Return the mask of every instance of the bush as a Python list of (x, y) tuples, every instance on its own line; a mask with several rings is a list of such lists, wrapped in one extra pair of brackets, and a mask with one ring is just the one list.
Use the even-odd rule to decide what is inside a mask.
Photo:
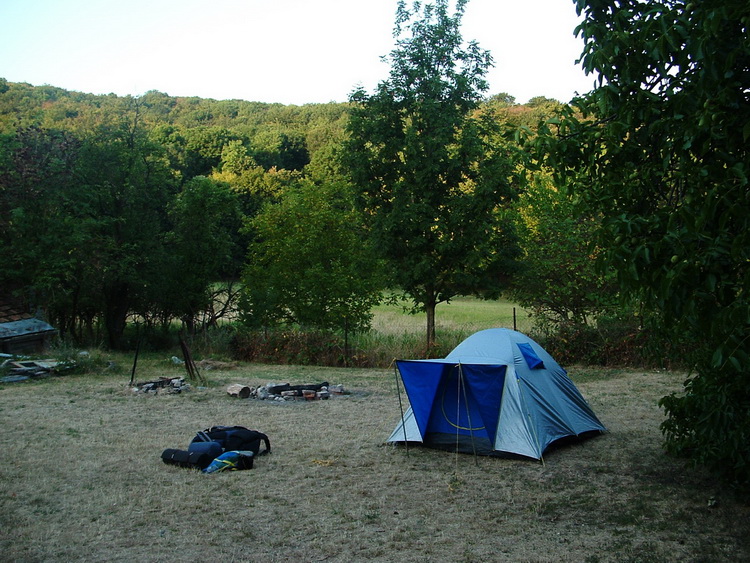
[(263, 331), (241, 330), (231, 339), (230, 350), (234, 359), (251, 362), (283, 364), (312, 365), (326, 365), (330, 366), (343, 365), (343, 349), (338, 340), (333, 333), (322, 331), (307, 332), (292, 330), (273, 330)]
[(685, 340), (650, 329), (641, 328), (632, 320), (612, 319), (599, 319), (597, 326), (565, 324), (555, 326), (554, 330), (542, 331), (538, 329), (534, 336), (561, 365), (577, 364), (611, 366), (650, 367), (669, 369), (683, 369), (688, 365), (690, 345)]
[(728, 366), (710, 367), (699, 368), (699, 373), (686, 382), (685, 393), (668, 395), (660, 400), (659, 404), (665, 411), (668, 419), (660, 426), (666, 438), (665, 447), (669, 454), (691, 458), (696, 464), (705, 465), (723, 480), (735, 486), (740, 493), (750, 498), (750, 391), (747, 384), (747, 377), (741, 377)]
[(101, 373), (110, 368), (109, 363), (105, 356), (100, 349), (84, 350), (74, 346), (69, 341), (63, 340), (56, 340), (46, 353), (60, 363), (55, 370), (60, 373), (69, 374)]
[(189, 343), (194, 354), (204, 357), (228, 357), (237, 333), (235, 325), (225, 324), (215, 327), (209, 327), (192, 337)]
[(237, 332), (231, 340), (230, 353), (235, 360), (264, 363), (362, 367), (374, 367), (387, 368), (397, 359), (442, 358), (467, 336), (464, 331), (445, 331), (440, 335), (439, 342), (429, 349), (425, 349), (425, 339), (421, 333), (385, 334), (375, 331), (362, 332), (351, 336), (347, 347), (343, 338), (339, 333), (321, 331), (283, 330), (269, 330), (265, 331), (245, 329)]
[(465, 331), (451, 331), (443, 330), (438, 333), (436, 343), (430, 348), (426, 347), (425, 338), (422, 333), (405, 332), (388, 334), (376, 331), (369, 331), (355, 335), (352, 339), (351, 350), (353, 365), (364, 367), (388, 367), (397, 359), (411, 359), (440, 358), (445, 356), (449, 352), (468, 335)]
[(580, 364), (609, 366), (626, 364), (625, 357), (631, 359), (634, 354), (632, 342), (638, 337), (620, 327), (617, 331), (612, 328), (605, 329), (579, 324), (562, 324), (556, 326), (554, 331), (539, 331), (533, 335), (544, 347), (561, 365)]

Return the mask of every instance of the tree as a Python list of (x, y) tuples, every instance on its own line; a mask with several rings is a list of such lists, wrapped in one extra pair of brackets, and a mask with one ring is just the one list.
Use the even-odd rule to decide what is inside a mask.
[(167, 227), (166, 210), (171, 178), (156, 147), (147, 143), (140, 128), (137, 107), (121, 113), (122, 122), (115, 126), (103, 125), (81, 139), (67, 132), (24, 127), (5, 145), (2, 159), (7, 165), (0, 177), (0, 244), (5, 260), (0, 279), (4, 287), (19, 288), (34, 296), (36, 306), (43, 308), (63, 336), (80, 336), (83, 326), (92, 331), (95, 318), (102, 319), (110, 346), (120, 345), (128, 314), (142, 305), (152, 286), (164, 277), (159, 268), (166, 262), (163, 245), (163, 233)]
[(661, 401), (668, 417), (663, 426), (668, 451), (689, 456), (746, 490), (750, 490), (750, 315), (750, 214), (747, 207), (750, 200), (750, 44), (747, 40), (750, 6), (745, 0), (689, 2), (674, 0), (577, 0), (577, 8), (584, 18), (578, 30), (585, 43), (581, 61), (586, 72), (598, 74), (598, 87), (575, 102), (580, 118), (570, 109), (559, 124), (549, 123), (550, 136), (540, 138), (540, 148), (547, 153), (547, 163), (570, 182), (583, 202), (603, 215), (600, 241), (625, 295), (637, 298), (659, 314), (661, 327), (688, 336), (692, 342), (694, 374), (687, 380), (683, 394), (666, 397)]
[(304, 139), (301, 135), (277, 130), (265, 130), (252, 138), (253, 158), (262, 166), (267, 169), (275, 168), (291, 170), (302, 170), (309, 161), (309, 156)]
[(458, 0), (454, 16), (448, 14), (448, 0), (437, 0), (433, 5), (416, 3), (410, 11), (402, 0), (397, 6), (395, 31), (396, 47), (390, 54), (390, 79), (380, 83), (372, 96), (360, 89), (351, 94), (352, 107), (348, 130), (350, 136), (343, 151), (344, 164), (357, 191), (359, 205), (368, 221), (376, 244), (392, 267), (393, 281), (427, 316), (427, 347), (435, 344), (435, 305), (462, 294), (497, 295), (503, 275), (511, 271), (511, 260), (516, 252), (515, 239), (504, 209), (515, 194), (510, 182), (513, 170), (507, 146), (500, 143), (493, 121), (472, 113), (487, 88), (485, 73), (492, 63), (491, 56), (474, 42), (463, 45), (460, 24), (467, 0)]
[[(245, 218), (255, 217), (266, 203), (275, 203), (305, 175), (324, 185), (343, 181), (332, 155), (343, 136), (349, 104), (327, 104), (298, 107), (233, 100), (220, 102), (195, 98), (175, 98), (152, 90), (140, 98), (85, 94), (48, 86), (39, 87), (0, 80), (0, 248), (3, 258), (0, 270), (0, 291), (22, 291), (65, 338), (123, 344), (125, 324), (133, 315), (168, 327), (175, 316), (190, 318), (201, 303), (204, 280), (237, 280), (249, 241), (232, 209), (237, 201)], [(263, 155), (265, 167), (254, 156)], [(106, 327), (107, 335), (93, 332)], [(223, 237), (232, 232), (231, 242)]]
[(17, 134), (0, 139), (0, 251), (3, 257), (3, 266), (0, 270), (0, 286), (5, 290), (23, 291), (33, 307), (44, 310), (49, 321), (57, 327), (63, 337), (74, 331), (83, 309), (87, 308), (97, 299), (84, 290), (90, 287), (90, 279), (83, 273), (86, 261), (85, 243), (88, 231), (94, 222), (85, 213), (89, 198), (76, 179), (79, 164), (80, 140), (65, 132), (30, 127), (18, 129)]
[(161, 148), (149, 140), (141, 121), (141, 107), (138, 100), (126, 99), (118, 123), (111, 127), (103, 125), (91, 132), (84, 141), (81, 149), (78, 182), (87, 198), (80, 202), (93, 219), (86, 241), (88, 252), (88, 265), (102, 301), (101, 314), (109, 346), (116, 348), (125, 344), (122, 339), (128, 316), (133, 310), (142, 310), (153, 294), (152, 285), (161, 283), (165, 262), (164, 233), (169, 229), (167, 206), (174, 194), (175, 180), (166, 164), (166, 159)]
[(165, 290), (156, 303), (163, 305), (167, 303), (171, 305), (169, 311), (183, 320), (192, 335), (199, 316), (211, 307), (211, 284), (221, 279), (222, 274), (228, 277), (235, 273), (232, 263), (234, 252), (231, 228), (240, 226), (233, 220), (240, 214), (236, 196), (226, 184), (199, 176), (189, 181), (175, 199), (170, 210), (174, 226), (168, 243), (169, 261), (163, 267), (169, 270), (164, 272), (165, 285), (160, 286)]
[(602, 250), (591, 244), (599, 224), (598, 217), (581, 213), (576, 209), (575, 200), (564, 190), (559, 190), (553, 186), (548, 175), (538, 171), (518, 201), (524, 267), (514, 276), (511, 292), (514, 300), (535, 314), (537, 327), (551, 331), (567, 325), (580, 330), (600, 315), (611, 312), (616, 305), (616, 290), (614, 277), (610, 270), (602, 272), (596, 267), (596, 256)]
[(247, 170), (257, 165), (254, 160), (249, 154), (246, 146), (239, 140), (231, 140), (222, 149), (221, 161), (220, 165), (221, 171), (229, 174), (238, 175)]
[(331, 184), (319, 186), (307, 181), (300, 181), (297, 186), (288, 190), (279, 203), (269, 204), (250, 224), (257, 239), (250, 246), (247, 266), (243, 277), (245, 289), (244, 309), (246, 318), (252, 324), (267, 326), (282, 324), (298, 324), (304, 327), (340, 330), (346, 334), (368, 328), (371, 318), (371, 309), (380, 300), (381, 279), (375, 254), (364, 238), (360, 221), (352, 206), (350, 195), (344, 185)]

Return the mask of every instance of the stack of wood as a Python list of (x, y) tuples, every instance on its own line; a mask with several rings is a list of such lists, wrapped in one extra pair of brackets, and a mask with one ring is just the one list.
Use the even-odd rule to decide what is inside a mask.
[(59, 375), (66, 370), (75, 367), (75, 363), (68, 361), (60, 361), (52, 359), (44, 359), (40, 360), (30, 359), (16, 359), (11, 356), (10, 359), (4, 360), (0, 365), (0, 371), (7, 371), (9, 375), (1, 377), (0, 382), (14, 382), (27, 380), (31, 378), (38, 378), (47, 377), (51, 375)]

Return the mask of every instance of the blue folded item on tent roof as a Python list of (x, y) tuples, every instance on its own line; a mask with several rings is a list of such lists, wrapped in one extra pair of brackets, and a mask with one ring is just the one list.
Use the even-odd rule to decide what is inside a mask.
[(530, 370), (531, 369), (541, 369), (545, 368), (544, 363), (534, 350), (532, 346), (528, 343), (520, 342), (516, 344)]

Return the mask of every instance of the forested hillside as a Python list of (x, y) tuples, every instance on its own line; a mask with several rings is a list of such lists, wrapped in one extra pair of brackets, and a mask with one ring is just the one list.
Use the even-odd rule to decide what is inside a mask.
[(0, 84), (0, 127), (4, 134), (29, 126), (61, 129), (84, 135), (92, 133), (95, 129), (121, 122), (130, 118), (145, 131), (156, 134), (161, 141), (171, 140), (194, 158), (196, 169), (189, 172), (210, 173), (211, 167), (219, 164), (221, 149), (229, 140), (241, 140), (252, 148), (252, 155), (267, 168), (302, 169), (309, 157), (342, 132), (347, 104), (318, 104), (298, 106), (229, 100), (220, 101), (208, 99), (171, 97), (161, 92), (151, 91), (138, 98), (94, 95), (69, 91), (51, 86), (34, 86), (2, 80)]

